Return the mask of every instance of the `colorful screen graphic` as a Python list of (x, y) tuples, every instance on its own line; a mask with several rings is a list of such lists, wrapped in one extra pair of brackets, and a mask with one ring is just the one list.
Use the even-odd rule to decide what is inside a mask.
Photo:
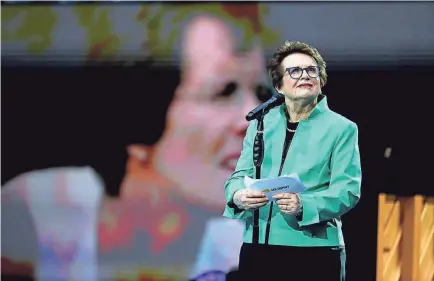
[[(18, 167), (2, 187), (2, 275), (30, 276), (36, 280), (116, 281), (137, 280), (217, 280), (237, 266), (244, 227), (243, 222), (224, 219), (224, 183), (234, 169), (242, 147), (242, 142), (247, 126), (244, 115), (271, 96), (270, 83), (265, 66), (266, 58), (286, 40), (298, 40), (316, 46), (330, 65), (344, 65), (359, 61), (394, 61), (397, 57), (428, 61), (433, 57), (434, 33), (425, 27), (433, 24), (432, 11), (419, 3), (411, 7), (406, 3), (239, 3), (171, 3), (100, 3), (2, 4), (2, 65), (27, 68), (16, 72), (14, 83), (2, 95), (2, 111), (8, 110), (10, 119), (10, 134), (20, 130), (25, 122), (29, 124), (23, 141), (17, 137), (13, 141), (24, 145), (10, 153), (13, 160), (3, 166)], [(116, 153), (108, 143), (119, 136), (130, 134), (141, 137), (128, 137), (116, 144), (126, 158), (112, 156)], [(41, 138), (51, 145), (36, 147), (31, 157), (21, 152)], [(101, 171), (91, 162), (90, 157), (102, 164), (116, 162), (112, 168)], [(47, 68), (63, 66), (41, 74), (27, 69), (29, 65)], [(18, 107), (10, 109), (3, 99), (6, 95)], [(142, 63), (147, 66), (145, 70), (129, 71)], [(115, 65), (117, 72), (112, 75), (107, 65)], [(48, 154), (63, 160), (51, 163)], [(346, 90), (352, 87), (338, 85), (352, 101)], [(86, 75), (93, 66), (98, 75)], [(161, 130), (153, 130), (154, 124), (161, 124)], [(78, 149), (83, 159), (75, 161)], [(385, 13), (395, 15), (384, 21)], [(112, 179), (121, 173), (119, 183)], [(345, 109), (352, 112), (355, 107), (349, 106)], [(114, 189), (117, 196), (108, 196)], [(173, 83), (173, 90), (166, 90)], [(33, 159), (34, 154), (42, 160)]]
[[(23, 174), (4, 185), (4, 204), (16, 204), (17, 200), (8, 201), (8, 197), (19, 199), (34, 225), (37, 244), (34, 255), (27, 249), (10, 249), (3, 255), (11, 261), (32, 263), (35, 277), (42, 281), (57, 277), (63, 280), (184, 280), (224, 274), (237, 267), (239, 250), (242, 242), (243, 226), (241, 222), (225, 219), (221, 216), (225, 204), (223, 184), (233, 170), (241, 150), (242, 140), (248, 124), (244, 117), (246, 113), (270, 96), (261, 37), (270, 43), (276, 39), (275, 33), (260, 25), (261, 8), (258, 4), (242, 5), (144, 5), (134, 5), (117, 8), (111, 5), (25, 6), (10, 7), (1, 13), (9, 31), (4, 34), (5, 46), (19, 46), (15, 52), (26, 52), (28, 57), (61, 56), (65, 59), (71, 58), (68, 54), (83, 55), (81, 62), (115, 59), (124, 60), (126, 55), (156, 60), (170, 59), (170, 54), (178, 52), (180, 56), (180, 80), (166, 113), (164, 132), (153, 146), (132, 142), (125, 147), (128, 157), (119, 196), (115, 198), (104, 197), (104, 181), (91, 180), (85, 181), (86, 176), (97, 180), (99, 176), (93, 169), (73, 167), (38, 170)], [(131, 26), (123, 26), (124, 30), (117, 30), (117, 21), (127, 20)], [(60, 38), (69, 29), (71, 33), (68, 46)], [(180, 46), (173, 45), (177, 37), (182, 37)], [(241, 31), (243, 35), (239, 37), (231, 26)], [(20, 250), (24, 251), (23, 255), (13, 256)], [(123, 19), (116, 18), (119, 12)]]

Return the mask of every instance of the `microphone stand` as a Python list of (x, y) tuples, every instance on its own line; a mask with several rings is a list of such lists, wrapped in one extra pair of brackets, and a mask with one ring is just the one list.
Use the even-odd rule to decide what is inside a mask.
[[(263, 120), (266, 113), (264, 109), (258, 116), (257, 119), (258, 123), (257, 124), (257, 132), (254, 140), (253, 151), (253, 159), (254, 165), (256, 169), (255, 178), (260, 180), (261, 174), (261, 166), (263, 161), (265, 148), (264, 147), (263, 133), (264, 129)], [(259, 244), (259, 209), (255, 209), (253, 215), (253, 227), (252, 244)]]
[[(257, 132), (254, 140), (253, 151), (253, 162), (256, 170), (255, 177), (256, 179), (260, 179), (261, 175), (261, 166), (263, 162), (264, 156), (264, 141), (263, 137), (264, 127), (263, 120), (265, 116), (270, 110), (270, 109), (283, 103), (284, 101), (284, 96), (280, 94), (279, 95), (275, 95), (266, 102), (251, 111), (245, 118), (249, 121), (255, 119), (257, 120)], [(255, 209), (253, 215), (253, 227), (252, 244), (259, 244), (259, 209)]]

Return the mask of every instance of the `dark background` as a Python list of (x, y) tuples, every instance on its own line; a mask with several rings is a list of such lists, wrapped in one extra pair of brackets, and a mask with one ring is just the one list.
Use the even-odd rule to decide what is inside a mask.
[[(165, 112), (179, 79), (179, 70), (173, 67), (151, 67), (145, 63), (131, 67), (124, 67), (113, 65), (90, 66), (77, 68), (59, 67), (2, 67), (2, 153), (1, 180), (3, 184), (15, 176), (26, 171), (56, 166), (91, 165), (101, 174), (106, 182), (108, 195), (118, 195), (119, 184), (124, 173), (126, 158), (125, 145), (133, 143), (151, 144), (157, 141), (164, 128)], [(328, 83), (323, 90), (328, 97), (330, 107), (358, 124), (363, 173), (362, 197), (358, 206), (343, 218), (348, 257), (347, 268), (349, 280), (374, 280), (376, 260), (377, 196), (381, 192), (391, 192), (403, 195), (424, 194), (433, 196), (432, 171), (432, 112), (434, 65), (397, 65), (390, 66), (356, 66), (348, 67), (330, 66)], [(383, 155), (386, 147), (392, 147), (392, 156), (387, 160)]]

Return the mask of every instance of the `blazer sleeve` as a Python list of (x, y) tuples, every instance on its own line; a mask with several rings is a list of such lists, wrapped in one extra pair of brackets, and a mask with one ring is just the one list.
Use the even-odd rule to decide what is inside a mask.
[(361, 193), (361, 169), (360, 156), (358, 142), (358, 129), (356, 124), (352, 123), (341, 134), (336, 142), (332, 152), (330, 166), (331, 172), (330, 183), (328, 189), (310, 193), (299, 193), (303, 208), (302, 211), (302, 219), (298, 222), (299, 226), (306, 226), (329, 220), (341, 216), (350, 210), (358, 203)]
[(229, 218), (236, 219), (245, 218), (253, 215), (253, 212), (249, 210), (244, 210), (240, 209), (234, 204), (233, 199), (234, 193), (239, 190), (245, 188), (244, 181), (244, 177), (248, 176), (253, 178), (255, 169), (253, 162), (253, 147), (252, 143), (254, 141), (257, 123), (257, 119), (250, 122), (250, 123), (243, 141), (243, 145), (240, 157), (239, 158), (235, 170), (230, 177), (226, 182), (224, 186), (225, 190), (226, 204), (223, 216)]

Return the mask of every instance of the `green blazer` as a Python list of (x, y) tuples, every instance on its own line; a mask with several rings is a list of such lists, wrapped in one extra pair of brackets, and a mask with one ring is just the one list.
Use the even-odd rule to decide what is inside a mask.
[[(299, 194), (303, 208), (302, 216), (297, 217), (283, 213), (274, 203), (273, 207), (269, 239), (269, 244), (274, 245), (303, 246), (344, 246), (341, 217), (358, 203), (361, 191), (361, 168), (358, 141), (358, 129), (355, 123), (329, 109), (327, 103), (327, 98), (323, 97), (312, 112), (307, 120), (301, 120), (291, 143), (283, 168), (282, 174), (297, 173), (308, 190)], [(234, 219), (243, 219), (246, 224), (244, 234), (244, 242), (252, 243), (253, 210), (240, 210), (233, 203), (233, 196), (236, 191), (245, 188), (243, 181), (244, 176), (255, 177), (255, 168), (253, 163), (252, 146), (256, 134), (257, 120), (253, 120), (250, 124), (243, 142), (243, 148), (235, 170), (225, 184), (226, 205), (223, 216)], [(286, 133), (286, 118), (284, 105), (271, 109), (264, 119), (264, 143), (265, 150), (261, 173), (261, 178), (274, 178), (278, 176)], [(271, 203), (259, 209), (259, 243), (264, 243), (267, 221)]]

